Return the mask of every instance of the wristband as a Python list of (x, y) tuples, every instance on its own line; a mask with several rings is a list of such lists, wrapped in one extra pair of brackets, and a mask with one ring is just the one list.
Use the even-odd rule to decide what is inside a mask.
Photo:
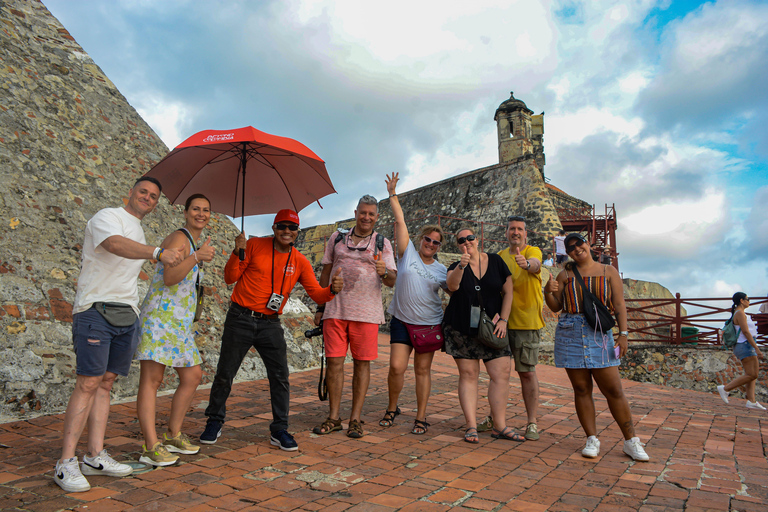
[(196, 251), (192, 251), (194, 252), (192, 253), (197, 263), (199, 263), (199, 260), (196, 254)]
[(461, 270), (463, 271), (466, 267), (467, 266), (461, 266), (461, 264), (458, 264), (457, 267)]
[(396, 192), (395, 194), (391, 194), (389, 197), (389, 198), (397, 196)]
[(164, 248), (159, 248), (159, 251), (157, 256), (157, 260), (160, 261), (161, 261), (161, 257), (164, 251)]
[(156, 246), (153, 252), (153, 257), (151, 258), (157, 260), (159, 259), (159, 255), (161, 248)]
[(528, 260), (526, 260), (527, 266), (526, 270), (529, 270), (531, 266), (530, 263), (530, 261)]
[(619, 334), (619, 336), (623, 336), (628, 337), (628, 331), (620, 331)]

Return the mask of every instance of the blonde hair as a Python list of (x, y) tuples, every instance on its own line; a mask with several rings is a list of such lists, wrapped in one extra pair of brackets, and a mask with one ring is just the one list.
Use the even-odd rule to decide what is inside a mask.
[(470, 231), (472, 235), (476, 235), (474, 228), (470, 226), (464, 226), (459, 229), (456, 232), (455, 236), (458, 241), (458, 237), (459, 238), (458, 234), (466, 230)]
[(430, 233), (435, 232), (439, 233), (440, 237), (440, 242), (444, 242), (444, 235), (443, 231), (441, 227), (437, 225), (427, 225), (422, 227), (418, 235), (417, 241), (420, 241), (423, 237), (428, 235)]

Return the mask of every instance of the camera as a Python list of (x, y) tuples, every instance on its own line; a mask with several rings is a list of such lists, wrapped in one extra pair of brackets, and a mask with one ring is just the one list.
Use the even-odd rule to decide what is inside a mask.
[(311, 338), (323, 334), (323, 330), (322, 325), (306, 331), (305, 330), (304, 336), (307, 338)]
[(266, 308), (276, 312), (278, 312), (283, 301), (285, 297), (283, 295), (272, 293), (266, 306)]

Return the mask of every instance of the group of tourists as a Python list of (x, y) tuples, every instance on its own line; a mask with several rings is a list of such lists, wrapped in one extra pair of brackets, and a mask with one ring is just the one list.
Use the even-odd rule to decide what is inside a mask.
[[(318, 305), (314, 323), (321, 325), (327, 366), (328, 417), (312, 431), (321, 436), (344, 430), (341, 410), (347, 352), (352, 355), (352, 398), (345, 435), (351, 438), (364, 437), (363, 407), (370, 380), (370, 363), (378, 357), (378, 327), (385, 322), (381, 286), (395, 287), (390, 307), (390, 364), (388, 378), (388, 405), (378, 425), (388, 429), (402, 412), (398, 405), (412, 353), (417, 407), (410, 433), (421, 436), (428, 432), (427, 410), (431, 387), (431, 367), (436, 350), (443, 350), (454, 359), (458, 369), (458, 395), (465, 422), (464, 442), (476, 444), (485, 430), (494, 438), (518, 443), (539, 440), (538, 417), (539, 385), (536, 373), (544, 304), (559, 315), (554, 346), (555, 367), (564, 368), (573, 387), (577, 417), (587, 437), (583, 457), (600, 456), (592, 382), (596, 383), (624, 437), (623, 452), (638, 461), (650, 460), (635, 432), (630, 407), (621, 385), (618, 364), (627, 351), (627, 316), (621, 277), (613, 266), (594, 260), (589, 242), (578, 233), (556, 235), (556, 264), (563, 269), (542, 288), (542, 250), (528, 244), (526, 218), (514, 214), (506, 219), (507, 247), (497, 254), (482, 251), (476, 232), (464, 226), (454, 233), (461, 257), (447, 268), (436, 258), (446, 236), (439, 225), (427, 225), (411, 238), (397, 193), (398, 173), (385, 177), (394, 222), (397, 261), (390, 241), (374, 230), (379, 216), (377, 199), (364, 194), (354, 212), (354, 226), (327, 239), (319, 282), (308, 259), (294, 247), (300, 224), (297, 212), (283, 209), (273, 218), (273, 236), (247, 239), (242, 232), (236, 238), (224, 271), (225, 283), (234, 284), (200, 443), (213, 444), (221, 437), (233, 380), (251, 346), (263, 360), (269, 383), (272, 413), (270, 444), (290, 452), (299, 448), (289, 430), (289, 367), (280, 315), (295, 284), (299, 282)], [(133, 358), (141, 361), (137, 411), (144, 441), (140, 462), (162, 467), (201, 450), (181, 429), (203, 372), (193, 330), (203, 268), (217, 253), (209, 239), (200, 243), (211, 216), (210, 201), (200, 193), (187, 198), (184, 210), (184, 226), (167, 236), (159, 247), (147, 245), (140, 221), (156, 207), (162, 186), (155, 178), (143, 177), (134, 184), (125, 207), (100, 209), (86, 224), (82, 266), (73, 309), (73, 340), (77, 361), (77, 379), (65, 414), (62, 453), (55, 467), (55, 482), (69, 493), (89, 490), (87, 475), (127, 476), (133, 467), (114, 460), (104, 448), (111, 389), (118, 375), (127, 376)], [(718, 389), (725, 402), (730, 390), (746, 384), (749, 405), (762, 408), (753, 395), (759, 353), (743, 309), (749, 305), (747, 295), (734, 296), (734, 322), (742, 327), (742, 361), (748, 374)], [(172, 400), (166, 431), (159, 437), (156, 428), (156, 397), (167, 367), (174, 368), (180, 381)], [(517, 432), (507, 423), (506, 413), (513, 359), (527, 416), (525, 431)], [(595, 305), (584, 306), (588, 296), (615, 316), (619, 333), (593, 326), (585, 315)], [(143, 303), (138, 298), (138, 276), (144, 260), (156, 260), (156, 270)], [(491, 415), (478, 422), (480, 360), (489, 377), (487, 394)], [(79, 462), (75, 446), (88, 425), (87, 452)], [(451, 297), (444, 311), (440, 289)]]

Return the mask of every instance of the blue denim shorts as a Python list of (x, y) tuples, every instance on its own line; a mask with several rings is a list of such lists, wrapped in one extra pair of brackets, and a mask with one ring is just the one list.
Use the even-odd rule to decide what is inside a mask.
[(392, 316), (390, 323), (390, 344), (397, 343), (412, 346), (412, 343), (405, 324), (394, 316)]
[(139, 341), (139, 318), (132, 326), (124, 327), (117, 327), (110, 325), (95, 308), (91, 307), (87, 310), (73, 315), (73, 321), (72, 328), (74, 349), (76, 354), (76, 374), (90, 377), (103, 376), (107, 371), (122, 376), (127, 376), (130, 369), (132, 359)]
[(615, 356), (613, 334), (611, 330), (604, 335), (587, 324), (583, 314), (574, 314), (562, 313), (560, 315), (555, 335), (554, 352), (556, 367), (561, 368), (581, 369), (601, 368), (617, 366), (621, 363)]
[(736, 344), (733, 350), (734, 355), (740, 360), (742, 360), (749, 357), (758, 355), (757, 354), (754, 348), (750, 343), (745, 341), (745, 342)]

